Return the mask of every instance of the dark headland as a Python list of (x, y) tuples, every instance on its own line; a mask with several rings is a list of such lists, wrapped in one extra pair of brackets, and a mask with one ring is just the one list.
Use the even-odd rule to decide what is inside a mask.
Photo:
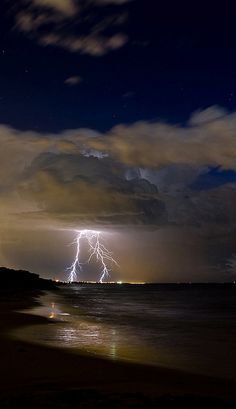
[(51, 290), (56, 288), (54, 282), (51, 280), (42, 279), (38, 274), (33, 273), (23, 270), (17, 270), (9, 269), (4, 267), (0, 267), (0, 281), (2, 290), (8, 290), (12, 291), (14, 290), (18, 291), (25, 290)]
[(1, 267), (0, 272), (0, 379), (0, 409), (29, 408), (39, 409), (44, 408), (100, 408), (104, 409), (121, 408), (154, 408), (167, 409), (198, 408), (202, 405), (216, 408), (235, 408), (236, 396), (236, 387), (235, 382), (209, 377), (197, 375), (169, 369), (117, 362), (71, 353), (62, 349), (55, 349), (50, 347), (34, 345), (14, 339), (9, 335), (15, 328), (44, 323), (53, 324), (45, 318), (19, 312), (23, 309), (30, 308), (36, 304), (38, 296), (44, 291), (60, 291), (53, 281), (42, 279), (36, 274), (21, 270), (17, 271)]

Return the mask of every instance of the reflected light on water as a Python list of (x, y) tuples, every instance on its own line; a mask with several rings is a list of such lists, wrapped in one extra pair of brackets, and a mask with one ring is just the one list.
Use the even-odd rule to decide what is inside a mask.
[(116, 341), (116, 336), (117, 334), (115, 329), (112, 329), (112, 337), (110, 351), (111, 357), (114, 359), (116, 359), (117, 352)]
[(51, 304), (51, 311), (49, 315), (50, 320), (51, 319), (55, 319), (56, 317), (55, 303), (53, 301)]
[[(192, 372), (229, 377), (236, 380), (236, 372), (232, 362), (235, 355), (235, 307), (235, 290), (217, 289), (193, 289), (160, 288), (156, 286), (146, 287), (123, 285), (113, 286), (99, 285), (89, 286), (83, 285), (68, 287), (57, 293), (47, 293), (38, 299), (41, 304), (25, 313), (47, 317), (50, 321), (50, 325), (46, 320), (39, 324), (16, 329), (12, 332), (13, 337), (30, 342), (54, 347), (71, 349), (75, 353), (85, 353), (102, 356), (114, 360), (123, 360), (180, 369)], [(233, 335), (228, 337), (226, 342), (225, 337), (226, 332)], [(224, 305), (225, 309), (219, 309), (217, 305)], [(222, 341), (226, 343), (226, 349), (222, 347)]]
[(145, 346), (141, 347), (136, 336), (127, 333), (122, 326), (115, 328), (112, 324), (97, 322), (84, 317), (83, 313), (75, 315), (63, 310), (68, 307), (63, 304), (57, 302), (57, 298), (53, 299), (48, 294), (41, 297), (42, 305), (36, 307), (31, 310), (27, 310), (22, 312), (29, 314), (44, 316), (55, 322), (51, 326), (45, 325), (30, 326), (16, 330), (14, 334), (17, 338), (41, 344), (62, 348), (70, 348), (78, 352), (83, 351), (87, 353), (104, 356), (113, 360), (122, 359), (136, 361), (147, 361)]

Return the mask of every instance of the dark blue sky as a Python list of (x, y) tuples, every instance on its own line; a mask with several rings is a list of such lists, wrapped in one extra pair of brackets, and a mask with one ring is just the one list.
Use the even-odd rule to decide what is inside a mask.
[(218, 167), (214, 168), (211, 168), (207, 171), (199, 176), (194, 182), (191, 186), (192, 189), (197, 190), (206, 190), (213, 189), (217, 187), (221, 186), (227, 183), (235, 183), (236, 181), (236, 172), (233, 170), (225, 170)]
[[(21, 129), (31, 129), (43, 132), (59, 132), (63, 129), (85, 127), (101, 130), (107, 130), (119, 123), (130, 123), (141, 120), (151, 120), (162, 119), (173, 123), (186, 121), (194, 110), (217, 104), (232, 110), (236, 109), (236, 57), (233, 41), (236, 31), (232, 13), (228, 10), (224, 16), (222, 10), (215, 10), (214, 17), (210, 10), (180, 8), (179, 2), (176, 9), (162, 6), (153, 0), (146, 1), (136, 0), (118, 7), (119, 12), (127, 14), (127, 18), (121, 29), (128, 35), (129, 40), (125, 46), (100, 57), (73, 53), (54, 46), (43, 47), (32, 37), (15, 29), (15, 11), (10, 0), (3, 3), (0, 18), (0, 122)], [(76, 86), (67, 86), (64, 82), (68, 77), (80, 75), (84, 80)], [(110, 14), (118, 6), (103, 7), (103, 13)]]

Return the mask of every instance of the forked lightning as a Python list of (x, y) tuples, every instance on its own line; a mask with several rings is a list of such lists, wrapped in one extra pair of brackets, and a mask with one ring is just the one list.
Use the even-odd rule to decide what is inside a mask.
[(80, 260), (80, 250), (81, 240), (87, 240), (88, 245), (89, 249), (89, 256), (87, 262), (88, 263), (94, 258), (101, 263), (101, 272), (100, 283), (102, 283), (110, 277), (108, 265), (113, 263), (118, 265), (112, 256), (112, 252), (108, 250), (102, 242), (101, 233), (100, 231), (93, 230), (89, 230), (85, 229), (77, 232), (77, 235), (75, 239), (72, 244), (76, 244), (76, 254), (73, 262), (67, 270), (69, 271), (68, 282), (73, 282), (78, 281), (80, 272), (82, 271), (82, 264)]

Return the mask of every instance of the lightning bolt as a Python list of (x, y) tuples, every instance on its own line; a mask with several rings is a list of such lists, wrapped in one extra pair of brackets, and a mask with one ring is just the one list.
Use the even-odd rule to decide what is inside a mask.
[(69, 271), (68, 282), (73, 282), (78, 281), (79, 274), (82, 270), (82, 264), (80, 261), (80, 248), (81, 240), (83, 239), (87, 240), (89, 255), (87, 262), (88, 264), (95, 257), (96, 261), (101, 263), (101, 272), (100, 283), (103, 283), (106, 278), (107, 280), (110, 276), (110, 270), (107, 265), (113, 263), (118, 266), (118, 264), (112, 256), (113, 253), (106, 248), (101, 237), (101, 232), (94, 230), (89, 230), (85, 229), (77, 232), (77, 235), (75, 239), (72, 244), (76, 245), (76, 252), (74, 260), (70, 267), (67, 268), (67, 271)]
[(67, 272), (68, 270), (69, 272), (68, 282), (72, 282), (77, 281), (77, 274), (82, 271), (82, 266), (79, 260), (80, 254), (80, 241), (83, 237), (84, 236), (83, 232), (85, 231), (80, 231), (82, 232), (78, 232), (78, 234), (76, 238), (72, 243), (72, 245), (75, 244), (77, 249), (75, 257), (73, 262), (70, 267), (67, 268)]

